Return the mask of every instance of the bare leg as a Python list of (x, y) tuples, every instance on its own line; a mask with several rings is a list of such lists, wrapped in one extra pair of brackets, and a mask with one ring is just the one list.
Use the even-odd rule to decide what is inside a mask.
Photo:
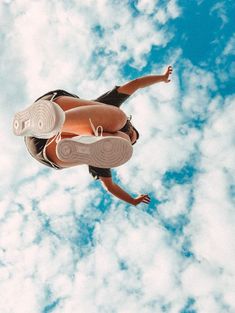
[[(96, 128), (100, 124), (103, 128), (103, 136), (117, 136), (122, 137), (130, 142), (129, 136), (122, 132), (118, 131), (120, 129), (124, 126), (127, 120), (127, 117), (123, 111), (118, 108), (114, 106), (108, 106), (108, 105), (93, 101), (78, 99), (63, 96), (58, 98), (54, 100), (65, 112), (65, 122), (62, 129), (61, 139), (67, 138), (71, 138), (78, 135), (94, 135), (90, 124), (89, 117)], [(58, 159), (56, 153), (56, 147), (57, 143), (53, 140), (46, 148), (46, 153), (49, 159), (60, 166), (65, 167), (71, 167), (66, 163)]]
[[(46, 147), (46, 154), (48, 158), (56, 164), (62, 167), (67, 167), (65, 168), (71, 167), (68, 163), (64, 162), (59, 159), (58, 158), (56, 154), (56, 147), (57, 143), (54, 141)], [(116, 136), (121, 137), (129, 141), (131, 141), (130, 140), (129, 136), (124, 133), (120, 131), (118, 131), (114, 133), (103, 132), (103, 136)], [(61, 135), (61, 139), (67, 138), (71, 138), (77, 136), (76, 134), (68, 134), (62, 133)]]
[(116, 132), (122, 128), (125, 124), (127, 120), (127, 116), (123, 111), (118, 108), (114, 106), (108, 106), (104, 104), (98, 104), (96, 105), (89, 105), (78, 107), (65, 111), (65, 116), (66, 116), (64, 124), (62, 128), (62, 132), (77, 134), (93, 134), (89, 119), (91, 119), (92, 123), (94, 124), (95, 128), (100, 125), (103, 127), (104, 132), (112, 132), (110, 133)]
[(103, 104), (103, 103), (95, 101), (82, 99), (78, 98), (74, 98), (69, 96), (60, 96), (53, 101), (55, 102), (65, 111), (78, 107), (92, 105), (98, 105)]
[(127, 117), (123, 111), (119, 108), (101, 103), (96, 101), (70, 97), (68, 96), (60, 96), (54, 100), (66, 113), (66, 119), (62, 129), (63, 133), (71, 133), (93, 135), (89, 120), (90, 117), (95, 127), (101, 125), (104, 131), (115, 132), (123, 127), (127, 121)]

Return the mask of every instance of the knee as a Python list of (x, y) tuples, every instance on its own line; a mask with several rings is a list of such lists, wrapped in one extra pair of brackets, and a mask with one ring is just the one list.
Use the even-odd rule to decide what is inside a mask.
[(117, 108), (118, 115), (117, 113), (116, 117), (118, 118), (115, 119), (113, 127), (114, 127), (116, 131), (121, 130), (119, 129), (123, 128), (126, 123), (128, 118), (127, 117), (125, 113), (121, 110)]

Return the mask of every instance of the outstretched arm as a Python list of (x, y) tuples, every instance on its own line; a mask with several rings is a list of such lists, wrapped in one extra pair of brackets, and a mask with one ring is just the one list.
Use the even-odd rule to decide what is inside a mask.
[(134, 198), (131, 196), (118, 185), (112, 181), (112, 177), (100, 177), (100, 179), (104, 188), (118, 198), (126, 202), (136, 206), (137, 205), (142, 202), (147, 204), (150, 202), (150, 198), (147, 194), (141, 195), (135, 198)]
[(153, 84), (161, 82), (169, 83), (170, 81), (170, 79), (169, 78), (172, 73), (172, 66), (168, 66), (168, 67), (164, 74), (162, 75), (150, 75), (137, 78), (123, 85), (118, 88), (118, 92), (119, 92), (130, 95), (134, 93), (137, 90), (141, 88), (144, 88)]

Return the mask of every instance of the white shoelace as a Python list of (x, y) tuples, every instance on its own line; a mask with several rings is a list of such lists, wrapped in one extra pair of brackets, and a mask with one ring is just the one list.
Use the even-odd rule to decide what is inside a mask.
[[(102, 138), (103, 132), (103, 127), (101, 125), (97, 126), (96, 130), (94, 126), (94, 125), (89, 117), (90, 124), (94, 134), (96, 137), (101, 136)], [(99, 133), (99, 128), (100, 130), (100, 136)]]
[(55, 97), (57, 94), (57, 92), (54, 92), (51, 99), (50, 98), (51, 103), (52, 101)]
[[(90, 117), (89, 120), (89, 121), (94, 134), (96, 137), (101, 136), (102, 138), (103, 132), (103, 127), (100, 125), (95, 128), (93, 123), (92, 122)], [(61, 135), (62, 131), (60, 131), (50, 142), (46, 144), (44, 148), (46, 148), (48, 146), (54, 141), (57, 143), (61, 140)], [(57, 94), (57, 92), (54, 92), (50, 100), (50, 101), (54, 101), (53, 100)], [(132, 117), (133, 116), (130, 116), (130, 121)], [(100, 135), (99, 132), (99, 128), (100, 130)]]
[[(90, 118), (89, 117), (89, 121), (94, 134), (96, 137), (101, 136), (102, 138), (103, 132), (103, 127), (100, 125), (95, 128), (95, 127)], [(61, 135), (62, 131), (60, 131), (50, 142), (46, 144), (44, 148), (46, 148), (48, 146), (54, 141), (57, 143), (61, 140)], [(99, 135), (99, 131), (100, 129), (100, 133)]]
[(46, 148), (48, 146), (54, 141), (57, 143), (61, 140), (61, 135), (62, 131), (60, 131), (50, 142), (46, 144), (44, 148)]

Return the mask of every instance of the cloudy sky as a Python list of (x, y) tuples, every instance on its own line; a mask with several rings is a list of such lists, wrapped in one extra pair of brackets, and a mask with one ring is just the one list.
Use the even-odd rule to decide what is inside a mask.
[[(161, 1), (145, 0), (122, 1), (110, 0), (2, 0), (0, 4), (0, 137), (2, 149), (0, 156), (1, 165), (0, 198), (0, 312), (7, 313), (169, 313), (235, 313), (235, 212), (235, 122), (235, 37), (234, 20), (235, 6), (232, 0), (165, 0)], [(170, 63), (175, 69), (171, 84), (162, 83), (136, 92), (123, 106), (125, 113), (133, 115), (133, 123), (141, 135), (131, 160), (113, 171), (114, 180), (134, 196), (147, 192), (153, 201), (148, 205), (131, 206), (106, 193), (98, 181), (94, 181), (84, 166), (58, 171), (43, 166), (28, 155), (22, 139), (12, 134), (12, 118), (14, 113), (24, 108), (41, 95), (52, 89), (61, 88), (87, 99), (95, 98), (110, 89), (142, 75), (161, 74)]]

